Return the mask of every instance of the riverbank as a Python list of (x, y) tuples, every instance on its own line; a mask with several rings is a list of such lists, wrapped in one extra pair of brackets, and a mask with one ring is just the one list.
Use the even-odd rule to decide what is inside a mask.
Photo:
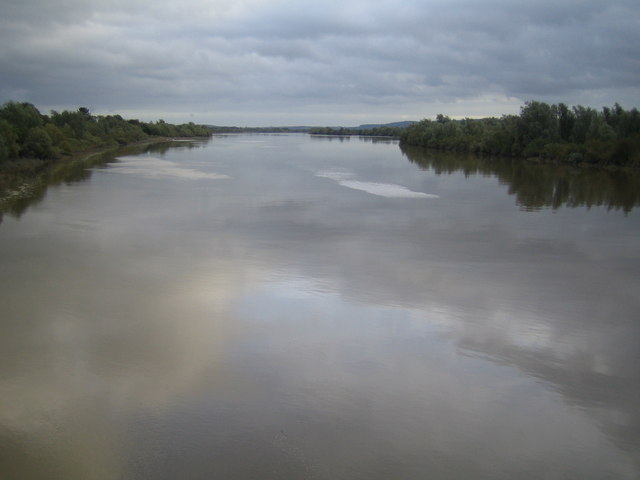
[(474, 157), (480, 162), (485, 162), (490, 165), (499, 162), (521, 162), (525, 164), (552, 165), (570, 167), (581, 169), (593, 169), (611, 171), (619, 171), (640, 172), (640, 162), (630, 162), (625, 164), (621, 164), (610, 162), (605, 159), (586, 158), (582, 155), (578, 155), (561, 157), (550, 157), (542, 155), (532, 156), (486, 153), (479, 151), (451, 148), (447, 148), (419, 145), (401, 142), (400, 145), (403, 151), (410, 148), (422, 150), (427, 155), (431, 152), (434, 154), (468, 156)]
[(540, 162), (611, 168), (640, 168), (640, 112), (636, 109), (626, 110), (617, 104), (613, 107), (604, 107), (602, 111), (580, 106), (570, 108), (563, 104), (551, 105), (542, 102), (530, 101), (523, 106), (519, 115), (507, 115), (500, 118), (463, 119), (457, 120), (439, 114), (434, 121), (425, 119), (404, 129), (400, 136), (400, 144), (417, 146), (458, 153), (472, 153), (487, 157), (499, 156)]
[(41, 200), (48, 187), (62, 183), (83, 180), (90, 176), (92, 167), (97, 167), (115, 160), (117, 155), (124, 155), (137, 154), (154, 149), (164, 150), (163, 145), (167, 148), (176, 142), (195, 142), (204, 140), (209, 137), (158, 137), (150, 137), (123, 145), (108, 145), (87, 149), (53, 160), (46, 160), (30, 158), (23, 158), (3, 163), (0, 167), (0, 214), (7, 213), (18, 217), (30, 206)]
[(52, 168), (66, 163), (87, 160), (96, 155), (102, 155), (111, 151), (116, 151), (123, 148), (150, 145), (162, 143), (193, 141), (199, 141), (210, 137), (150, 137), (144, 139), (124, 144), (110, 144), (77, 151), (70, 155), (63, 155), (62, 157), (53, 159), (21, 158), (13, 159), (0, 164), (0, 179), (4, 176), (18, 175), (22, 174), (37, 173), (43, 169)]
[(48, 165), (52, 160), (75, 156), (94, 149), (109, 148), (176, 137), (209, 137), (212, 133), (211, 128), (205, 125), (197, 125), (191, 122), (177, 125), (167, 123), (161, 119), (156, 122), (145, 122), (134, 119), (127, 120), (118, 115), (92, 115), (87, 108), (81, 107), (76, 111), (51, 112), (50, 115), (44, 115), (32, 104), (25, 102), (7, 102), (0, 109), (0, 167), (9, 163), (8, 169), (12, 171), (37, 168), (41, 165)]

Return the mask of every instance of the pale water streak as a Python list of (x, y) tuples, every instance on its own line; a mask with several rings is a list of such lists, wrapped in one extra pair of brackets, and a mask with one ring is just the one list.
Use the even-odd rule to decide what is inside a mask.
[(363, 191), (375, 195), (392, 198), (439, 198), (438, 195), (412, 191), (405, 187), (400, 185), (374, 182), (367, 182), (354, 179), (355, 174), (351, 172), (342, 170), (323, 170), (316, 173), (317, 176), (331, 179), (335, 181), (340, 185), (349, 188)]
[(167, 177), (188, 180), (211, 179), (225, 179), (230, 178), (226, 175), (213, 172), (205, 172), (192, 168), (185, 168), (174, 162), (167, 161), (162, 159), (148, 156), (142, 157), (118, 157), (119, 162), (111, 166), (108, 171), (112, 173), (119, 173), (134, 174), (149, 177)]

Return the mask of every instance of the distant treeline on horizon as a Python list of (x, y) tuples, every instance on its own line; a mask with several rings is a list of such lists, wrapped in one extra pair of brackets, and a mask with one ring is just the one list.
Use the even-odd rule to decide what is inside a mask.
[(604, 107), (601, 112), (589, 107), (577, 106), (569, 107), (562, 103), (551, 105), (537, 101), (528, 101), (521, 108), (520, 115), (506, 115), (499, 118), (465, 119), (455, 120), (441, 114), (434, 120), (425, 119), (406, 128), (399, 135), (401, 144), (419, 146), (454, 152), (532, 158), (580, 164), (593, 164), (603, 166), (619, 166), (640, 167), (640, 114), (637, 108), (626, 110), (616, 103), (613, 107)]
[(119, 115), (96, 116), (91, 114), (87, 108), (81, 107), (75, 111), (51, 111), (51, 115), (42, 115), (32, 103), (9, 101), (0, 108), (0, 165), (8, 160), (25, 159), (52, 160), (94, 148), (124, 145), (155, 137), (207, 137), (212, 133), (209, 127), (192, 123), (173, 125), (160, 120), (156, 122), (144, 122), (137, 120), (125, 120)]
[(367, 128), (355, 127), (351, 128), (347, 127), (314, 127), (309, 130), (309, 133), (313, 135), (351, 135), (372, 136), (391, 137), (398, 138), (406, 127), (402, 127), (390, 125), (381, 125)]

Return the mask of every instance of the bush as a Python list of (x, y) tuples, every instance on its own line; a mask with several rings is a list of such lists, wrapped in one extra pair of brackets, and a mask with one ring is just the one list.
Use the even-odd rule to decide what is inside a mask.
[(42, 127), (37, 127), (29, 130), (27, 134), (21, 150), (21, 156), (25, 157), (41, 159), (52, 159), (57, 158), (56, 153), (53, 147), (53, 143), (47, 131)]

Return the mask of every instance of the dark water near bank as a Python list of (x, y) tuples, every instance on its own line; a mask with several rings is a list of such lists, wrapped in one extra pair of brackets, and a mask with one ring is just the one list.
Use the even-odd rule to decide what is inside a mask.
[(561, 479), (637, 479), (640, 474), (640, 184), (638, 175), (428, 154), (418, 150), (401, 151), (396, 143), (288, 135), (216, 136), (208, 144), (153, 147), (125, 152), (115, 164), (98, 158), (88, 172), (82, 164), (42, 179), (17, 201), (6, 195), (0, 238), (0, 479)]

